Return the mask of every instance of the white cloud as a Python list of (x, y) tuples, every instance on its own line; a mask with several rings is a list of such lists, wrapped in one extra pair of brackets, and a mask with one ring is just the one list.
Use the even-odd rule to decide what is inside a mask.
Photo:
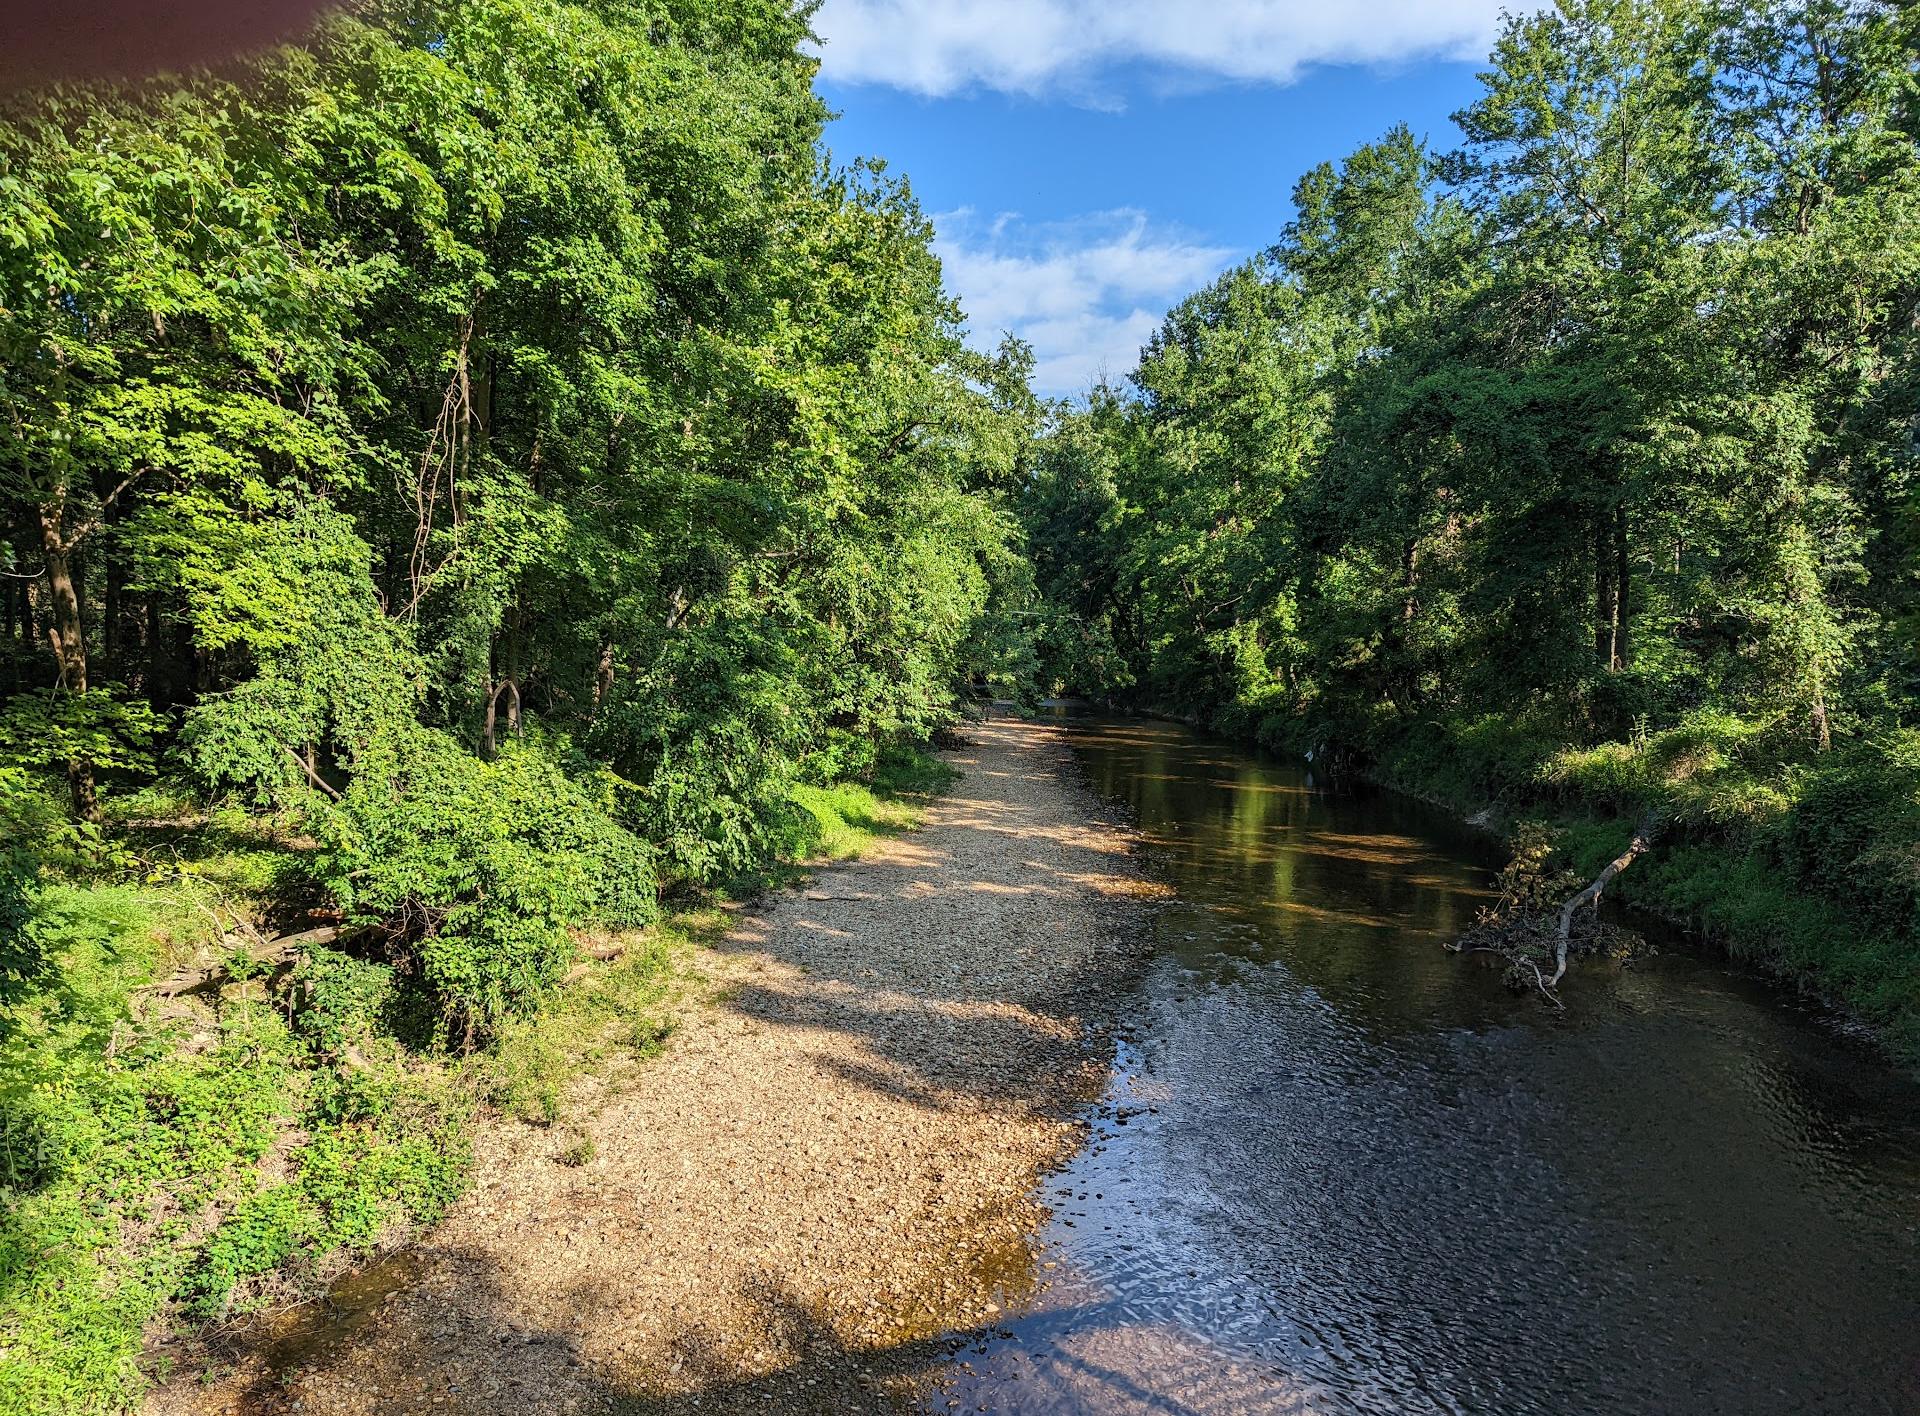
[(937, 216), (935, 249), (942, 259), (948, 287), (956, 293), (968, 318), (969, 338), (978, 347), (991, 350), (1003, 332), (1012, 332), (1033, 345), (1037, 362), (1034, 385), (1044, 395), (1080, 393), (1104, 374), (1118, 381), (1134, 368), (1138, 352), (1171, 305), (1221, 272), (1238, 254), (1176, 230), (1154, 228), (1143, 211), (1123, 210), (1098, 214), (1063, 223), (1030, 226), (1009, 214), (985, 223), (968, 209)]
[(823, 73), (840, 82), (883, 84), (935, 97), (983, 87), (1037, 96), (1061, 90), (1086, 99), (1104, 71), (1123, 64), (1145, 64), (1168, 76), (1288, 84), (1310, 65), (1337, 63), (1386, 64), (1433, 57), (1472, 59), (1487, 54), (1504, 0), (827, 0), (813, 21), (823, 43)]

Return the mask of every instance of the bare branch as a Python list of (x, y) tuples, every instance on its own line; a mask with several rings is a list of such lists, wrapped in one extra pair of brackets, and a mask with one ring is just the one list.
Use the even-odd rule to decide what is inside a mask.
[(283, 749), (301, 770), (308, 782), (337, 802), (343, 799), (342, 794), (330, 784), (325, 781), (301, 755), (285, 744), (281, 744)]
[(1604, 889), (1610, 882), (1650, 848), (1657, 838), (1660, 824), (1657, 812), (1650, 809), (1641, 819), (1626, 850), (1607, 865), (1589, 885), (1566, 902), (1561, 911), (1557, 932), (1556, 969), (1547, 986), (1557, 985), (1566, 974), (1572, 922), (1576, 911), (1581, 905), (1590, 905), (1597, 909)]

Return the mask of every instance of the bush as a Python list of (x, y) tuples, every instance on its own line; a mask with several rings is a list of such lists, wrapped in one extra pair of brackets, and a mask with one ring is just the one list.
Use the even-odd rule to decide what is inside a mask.
[(382, 1033), (405, 1033), (403, 1002), (395, 970), (391, 965), (359, 958), (335, 949), (312, 947), (297, 963), (294, 980), (298, 1005), (293, 1017), (296, 1029), (328, 1056), (341, 1057), (350, 1047)]
[(1847, 905), (1856, 926), (1920, 941), (1920, 731), (1892, 733), (1830, 753), (1793, 773), (1795, 807), (1780, 836), (1780, 855), (1799, 882)]
[(773, 637), (724, 626), (706, 636), (667, 645), (650, 673), (616, 686), (595, 724), (590, 746), (621, 775), (619, 822), (658, 848), (661, 870), (671, 879), (707, 884), (756, 867), (781, 850), (805, 824), (788, 797), (813, 725), (793, 689), (794, 657)]
[(1778, 762), (1766, 748), (1767, 724), (1726, 714), (1693, 713), (1675, 727), (1626, 742), (1608, 742), (1585, 748), (1567, 748), (1551, 755), (1539, 770), (1539, 783), (1564, 799), (1635, 816), (1653, 807), (1669, 823), (1739, 834), (1750, 840), (1752, 832), (1779, 820), (1791, 805)]
[(469, 1042), (509, 1014), (524, 1011), (559, 979), (574, 955), (567, 927), (590, 922), (629, 928), (651, 921), (658, 908), (650, 852), (640, 840), (612, 822), (605, 805), (536, 746), (511, 745), (493, 763), (476, 760), (446, 736), (422, 730), (385, 770), (362, 771), (337, 804), (319, 812), (317, 875), (354, 921), (384, 928), (395, 954), (424, 984), (448, 1025)]

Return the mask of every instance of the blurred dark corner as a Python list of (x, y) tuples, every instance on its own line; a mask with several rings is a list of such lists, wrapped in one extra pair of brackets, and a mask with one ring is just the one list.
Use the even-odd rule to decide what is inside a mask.
[(160, 72), (215, 65), (305, 32), (319, 14), (337, 5), (339, 0), (0, 0), (0, 86), (11, 88), (60, 80), (143, 77)]

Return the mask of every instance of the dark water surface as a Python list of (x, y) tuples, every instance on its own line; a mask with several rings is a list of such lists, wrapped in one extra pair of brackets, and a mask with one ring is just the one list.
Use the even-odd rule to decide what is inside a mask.
[(1596, 965), (1574, 972), (1565, 1016), (1503, 989), (1497, 972), (1439, 947), (1472, 920), (1498, 858), (1439, 814), (1395, 796), (1317, 791), (1308, 773), (1156, 722), (1079, 723), (1078, 752), (1094, 785), (1131, 808), (1149, 841), (1148, 868), (1180, 895), (1154, 922), (1156, 953), (1125, 1030), (1091, 1145), (1053, 1181), (1047, 1296), (994, 1339), (965, 1351), (933, 1408), (1014, 1412), (1920, 1413), (1920, 1088), (1782, 991), (1720, 963), (1672, 952), (1624, 971)]

